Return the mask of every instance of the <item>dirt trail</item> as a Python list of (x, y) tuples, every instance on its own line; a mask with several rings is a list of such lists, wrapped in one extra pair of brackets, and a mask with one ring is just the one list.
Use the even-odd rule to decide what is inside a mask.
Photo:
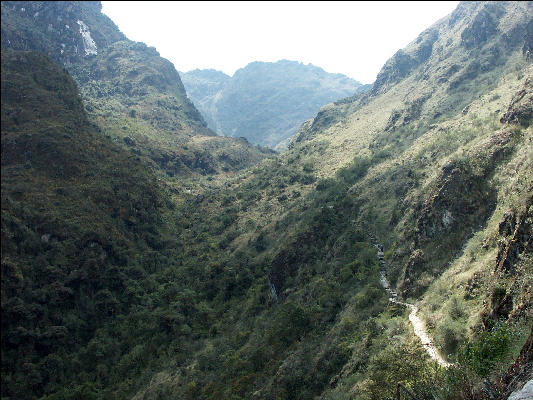
[(414, 329), (415, 334), (420, 338), (423, 346), (432, 359), (438, 362), (438, 364), (446, 368), (454, 364), (452, 364), (443, 359), (435, 347), (428, 335), (423, 322), (417, 315), (418, 309), (416, 305), (411, 304), (400, 301), (396, 292), (392, 290), (387, 279), (386, 270), (386, 265), (382, 245), (378, 243), (374, 238), (374, 245), (377, 249), (377, 253), (380, 264), (380, 280), (381, 284), (390, 295), (389, 301), (392, 303), (398, 304), (406, 307), (410, 309), (409, 321), (410, 321)]

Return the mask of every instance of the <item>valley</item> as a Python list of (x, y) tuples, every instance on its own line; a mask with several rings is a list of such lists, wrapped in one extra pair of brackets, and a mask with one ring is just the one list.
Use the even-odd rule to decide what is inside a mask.
[(195, 70), (180, 74), (189, 95), (204, 117), (211, 129), (221, 135), (235, 137), (245, 137), (252, 142), (279, 150), (284, 150), (299, 127), (304, 121), (314, 116), (321, 107), (329, 103), (368, 89), (370, 85), (364, 85), (341, 74), (330, 74), (318, 67), (287, 60), (281, 60), (275, 63), (253, 62), (235, 72), (231, 78), (220, 71), (212, 70)]
[[(372, 86), (363, 90), (351, 81), (352, 93), (328, 101), (294, 132), (294, 122), (271, 126), (262, 138), (252, 131), (250, 139), (220, 136), (210, 128), (173, 65), (152, 47), (127, 39), (102, 11), (100, 2), (2, 2), (2, 288), (2, 399), (273, 399), (376, 400), (405, 398), (450, 400), (507, 399), (531, 386), (533, 310), (533, 65), (526, 52), (533, 47), (533, 2), (461, 2), (456, 10), (427, 29), (385, 63)], [(229, 77), (197, 70), (195, 79), (205, 79), (205, 106)], [(285, 67), (298, 69), (309, 66), (284, 60)], [(265, 62), (248, 68), (268, 69)], [(285, 140), (286, 149), (271, 150)]]

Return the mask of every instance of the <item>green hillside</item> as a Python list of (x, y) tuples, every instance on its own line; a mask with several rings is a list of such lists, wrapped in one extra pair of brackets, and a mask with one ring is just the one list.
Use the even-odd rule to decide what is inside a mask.
[(249, 166), (269, 155), (271, 151), (253, 146), (245, 141), (218, 138), (208, 129), (202, 117), (188, 98), (179, 76), (172, 63), (160, 57), (155, 49), (127, 39), (110, 19), (102, 13), (100, 2), (14, 2), (4, 1), (2, 5), (2, 48), (18, 50), (35, 50), (45, 53), (69, 71), (78, 84), (90, 120), (106, 135), (110, 136), (117, 144), (140, 157), (164, 178), (178, 175), (195, 179), (205, 175), (220, 174), (224, 175)]
[(76, 354), (83, 354), (100, 329), (117, 315), (128, 311), (138, 290), (130, 285), (137, 279), (135, 271), (145, 276), (145, 268), (139, 269), (145, 257), (158, 251), (164, 244), (161, 234), (164, 228), (162, 212), (168, 205), (168, 196), (163, 193), (156, 179), (138, 159), (100, 135), (88, 122), (76, 85), (64, 70), (41, 53), (33, 52), (2, 51), (2, 339), (2, 398), (30, 398), (57, 391), (81, 371), (72, 366), (76, 363), (83, 369), (92, 362), (87, 358), (77, 359)]
[[(83, 58), (83, 74), (74, 65), (67, 71), (39, 52), (2, 51), (2, 397), (8, 399), (406, 399), (505, 399), (531, 379), (533, 356), (533, 255), (533, 64), (526, 54), (533, 46), (533, 2), (462, 2), (453, 13), (431, 26), (385, 64), (371, 89), (329, 104), (301, 126), (287, 151), (265, 158), (246, 142), (196, 132), (197, 118), (166, 106), (180, 93), (176, 85), (167, 85), (175, 71), (150, 48), (127, 41), (112, 42), (94, 57)], [(210, 171), (199, 161), (177, 173), (157, 159), (163, 153), (181, 157), (194, 149), (216, 161)], [(422, 344), (402, 303), (415, 306), (435, 349), (451, 364), (444, 368), (430, 358), (427, 343)], [(382, 283), (385, 275), (397, 295), (395, 304)], [(216, 76), (203, 84), (212, 91)], [(162, 116), (148, 115), (152, 104)], [(15, 18), (11, 30), (23, 31)], [(382, 244), (385, 263), (377, 257)], [(69, 72), (78, 81), (81, 97)]]

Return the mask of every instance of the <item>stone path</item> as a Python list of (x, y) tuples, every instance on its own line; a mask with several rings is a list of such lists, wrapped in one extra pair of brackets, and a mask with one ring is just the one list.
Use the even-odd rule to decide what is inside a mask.
[(374, 246), (377, 248), (377, 253), (380, 265), (380, 280), (381, 284), (390, 295), (389, 301), (392, 303), (404, 306), (410, 309), (409, 321), (410, 321), (414, 329), (415, 334), (420, 338), (423, 346), (432, 359), (438, 362), (438, 364), (446, 368), (454, 364), (452, 364), (443, 359), (429, 337), (425, 328), (423, 321), (417, 316), (418, 308), (416, 305), (411, 304), (400, 301), (396, 292), (391, 288), (387, 278), (386, 265), (384, 257), (383, 246), (377, 242), (373, 237)]

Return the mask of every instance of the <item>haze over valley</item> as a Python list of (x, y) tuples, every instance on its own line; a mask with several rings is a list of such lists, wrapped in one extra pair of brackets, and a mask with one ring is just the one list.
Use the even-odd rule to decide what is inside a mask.
[(281, 60), (275, 63), (254, 62), (239, 70), (231, 77), (217, 70), (194, 70), (180, 75), (189, 96), (203, 116), (209, 127), (219, 135), (235, 137), (244, 137), (254, 143), (278, 149), (284, 149), (301, 124), (316, 114), (322, 106), (336, 100), (351, 96), (370, 87), (362, 84), (341, 74), (329, 74), (318, 67), (287, 60)]

